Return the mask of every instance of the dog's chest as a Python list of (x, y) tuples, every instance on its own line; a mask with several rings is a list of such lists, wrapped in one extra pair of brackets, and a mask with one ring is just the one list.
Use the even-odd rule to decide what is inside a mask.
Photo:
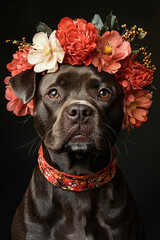
[[(89, 219), (89, 223), (87, 217), (81, 212), (81, 214), (72, 216), (70, 218), (69, 214), (68, 216), (63, 216), (63, 217), (56, 226), (55, 224), (51, 231), (51, 240), (62, 240), (60, 239), (67, 240), (94, 240), (93, 233), (90, 232), (94, 231), (90, 229), (89, 233), (88, 234), (87, 227), (88, 229), (88, 224), (92, 224), (91, 223)], [(94, 223), (94, 220), (93, 221)]]
[[(60, 215), (62, 216), (53, 227), (51, 231), (51, 235), (54, 239), (59, 240), (63, 238), (63, 239), (72, 240), (92, 240), (93, 238), (87, 235), (86, 231), (88, 220), (89, 213), (91, 209), (91, 203), (89, 199), (78, 198), (73, 194), (66, 194), (66, 198), (63, 198), (62, 208), (61, 211)], [(61, 232), (61, 234), (58, 233)]]
[(64, 198), (63, 201), (62, 216), (53, 227), (51, 230), (51, 235), (53, 240), (66, 240), (94, 240), (96, 234), (101, 235), (101, 232), (106, 232), (105, 236), (106, 234), (107, 236), (107, 229), (105, 229), (103, 220), (99, 218), (99, 207), (96, 202), (92, 198), (85, 196), (85, 195), (89, 195), (84, 193), (84, 198), (80, 198), (76, 196), (70, 196), (69, 200), (69, 195)]

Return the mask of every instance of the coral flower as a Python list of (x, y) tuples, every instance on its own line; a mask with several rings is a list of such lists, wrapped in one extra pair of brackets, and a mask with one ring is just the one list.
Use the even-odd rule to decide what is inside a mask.
[(21, 51), (17, 51), (14, 55), (13, 53), (13, 60), (9, 63), (7, 64), (7, 68), (11, 73), (12, 77), (13, 77), (19, 73), (28, 69), (34, 68), (32, 67), (34, 66), (29, 63), (28, 62), (28, 54), (30, 50), (30, 48), (25, 48)]
[(150, 107), (152, 103), (151, 98), (152, 100), (152, 95), (150, 91), (146, 90), (132, 90), (127, 93), (125, 98), (124, 111), (125, 115), (122, 127), (123, 129), (132, 127), (133, 129), (136, 125), (136, 127), (140, 127), (142, 123), (147, 121), (147, 118), (148, 110)]
[(98, 45), (96, 49), (97, 51), (93, 58), (92, 63), (94, 66), (98, 67), (98, 71), (101, 72), (102, 70), (107, 72), (111, 74), (115, 74), (121, 66), (120, 60), (122, 60), (128, 56), (130, 55), (131, 51), (130, 43), (126, 41), (123, 41), (122, 37), (120, 36), (118, 32), (113, 30), (114, 31), (108, 32), (110, 31), (105, 32), (102, 37), (100, 35), (98, 38)]
[(29, 114), (33, 115), (34, 101), (34, 99), (32, 99), (29, 103), (25, 104), (15, 95), (10, 86), (9, 84), (8, 86), (8, 82), (10, 78), (11, 77), (6, 77), (4, 83), (5, 81), (6, 87), (6, 91), (5, 98), (10, 101), (7, 104), (7, 110), (9, 111), (13, 111), (14, 114), (18, 116), (24, 116), (28, 114)]
[[(14, 114), (18, 116), (24, 116), (28, 114), (29, 114), (33, 115), (34, 101), (34, 99), (32, 99), (29, 103), (25, 104), (16, 96), (8, 83), (8, 81), (10, 78), (11, 77), (6, 77), (4, 81), (6, 85), (6, 91), (5, 98), (10, 101), (7, 104), (7, 110), (9, 111), (13, 111)], [(25, 70), (33, 68), (34, 66), (29, 63), (28, 60), (28, 54), (30, 50), (30, 48), (25, 48), (21, 51), (17, 51), (14, 55), (13, 53), (13, 59), (8, 65), (7, 63), (7, 68), (11, 73), (12, 77), (13, 77), (18, 74)]]
[(35, 49), (30, 50), (30, 51), (28, 55), (28, 62), (31, 64), (35, 65), (34, 67), (34, 71), (37, 72), (42, 72), (46, 70), (48, 70), (48, 74), (50, 72), (56, 72), (58, 69), (58, 62), (61, 63), (63, 62), (64, 54), (65, 54), (64, 51), (55, 35), (55, 30), (50, 36), (48, 40), (47, 33), (41, 32), (37, 33), (33, 38), (33, 48)]
[(58, 25), (58, 31), (57, 29), (56, 35), (59, 40), (65, 51), (65, 57), (64, 61), (72, 65), (78, 65), (85, 64), (87, 67), (90, 63), (91, 64), (93, 56), (92, 54), (94, 50), (95, 50), (97, 46), (98, 36), (98, 31), (96, 27), (91, 23), (87, 23), (84, 19), (78, 19), (75, 21), (67, 17), (66, 17), (62, 19)]
[(138, 62), (139, 61), (134, 61), (134, 60), (137, 55), (133, 55), (130, 59), (130, 57), (128, 57), (122, 61), (121, 66), (121, 67), (117, 73), (116, 72), (115, 76), (118, 82), (122, 85), (124, 89), (128, 91), (129, 90), (132, 88), (133, 89), (142, 89), (143, 87), (151, 84), (153, 79), (153, 75), (154, 71), (150, 69), (148, 69), (143, 65)]

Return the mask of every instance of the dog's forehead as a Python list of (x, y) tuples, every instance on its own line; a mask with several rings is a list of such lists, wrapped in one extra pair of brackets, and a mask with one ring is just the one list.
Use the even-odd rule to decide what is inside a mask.
[(58, 87), (56, 86), (64, 87), (65, 89), (69, 88), (70, 89), (81, 88), (82, 85), (98, 85), (96, 86), (101, 85), (102, 82), (105, 82), (109, 84), (112, 83), (113, 86), (115, 84), (114, 77), (109, 74), (105, 73), (100, 73), (93, 68), (92, 67), (80, 66), (62, 65), (57, 72), (53, 73), (49, 73), (45, 75), (41, 81), (40, 87), (40, 91), (45, 91), (50, 88), (53, 87)]

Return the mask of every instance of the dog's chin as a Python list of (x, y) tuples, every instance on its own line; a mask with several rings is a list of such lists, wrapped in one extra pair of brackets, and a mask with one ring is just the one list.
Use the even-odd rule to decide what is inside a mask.
[(89, 138), (82, 134), (72, 134), (74, 135), (70, 135), (70, 136), (65, 138), (64, 143), (63, 143), (61, 151), (64, 152), (89, 152), (95, 150), (95, 148), (94, 144)]
[(62, 144), (61, 142), (58, 147), (57, 145), (55, 148), (54, 144), (47, 143), (47, 140), (45, 143), (48, 147), (53, 150), (52, 151), (56, 153), (71, 152), (81, 152), (81, 153), (85, 152), (96, 153), (98, 151), (99, 151), (96, 146), (96, 142), (95, 144), (94, 141), (84, 135), (80, 134), (76, 134), (78, 135), (73, 135), (69, 137), (64, 139)]
[(93, 141), (92, 141), (84, 135), (80, 134), (76, 134), (78, 135), (74, 135), (69, 138), (65, 143), (63, 147), (63, 151), (68, 152), (92, 152), (96, 150)]
[(91, 142), (68, 142), (68, 143), (64, 145), (63, 150), (65, 152), (95, 152), (96, 150), (96, 149), (93, 143)]

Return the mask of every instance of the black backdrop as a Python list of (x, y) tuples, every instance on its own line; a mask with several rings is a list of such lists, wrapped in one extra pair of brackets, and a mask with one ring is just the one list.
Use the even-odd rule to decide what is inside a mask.
[(137, 25), (144, 28), (149, 33), (143, 43), (144, 46), (148, 46), (152, 53), (152, 61), (158, 67), (155, 73), (154, 84), (158, 89), (155, 93), (153, 98), (154, 102), (149, 112), (149, 120), (141, 128), (133, 130), (128, 134), (122, 130), (117, 144), (120, 150), (119, 159), (119, 165), (123, 172), (129, 184), (140, 211), (142, 217), (144, 222), (146, 234), (146, 240), (155, 240), (159, 239), (160, 218), (160, 192), (160, 158), (159, 154), (160, 144), (159, 138), (160, 132), (160, 81), (159, 77), (160, 73), (159, 67), (160, 43), (160, 2), (156, 1), (113, 1), (70, 1), (57, 1), (53, 0), (37, 1), (12, 1), (6, 0), (1, 3), (0, 26), (0, 72), (1, 76), (0, 97), (1, 104), (0, 105), (1, 112), (0, 119), (1, 149), (0, 176), (1, 180), (0, 209), (0, 239), (5, 240), (10, 240), (10, 227), (14, 212), (22, 197), (31, 177), (33, 169), (37, 163), (38, 139), (36, 139), (36, 134), (34, 130), (32, 118), (24, 117), (17, 117), (6, 109), (6, 101), (4, 97), (5, 88), (3, 80), (9, 74), (6, 68), (6, 64), (11, 61), (13, 52), (16, 50), (15, 46), (5, 44), (5, 39), (21, 39), (24, 35), (29, 42), (36, 32), (35, 24), (42, 21), (48, 24), (52, 29), (56, 29), (57, 25), (62, 17), (68, 16), (74, 19), (78, 17), (90, 21), (95, 13), (99, 13), (103, 20), (112, 9), (118, 18), (120, 24), (127, 23), (128, 26)]

